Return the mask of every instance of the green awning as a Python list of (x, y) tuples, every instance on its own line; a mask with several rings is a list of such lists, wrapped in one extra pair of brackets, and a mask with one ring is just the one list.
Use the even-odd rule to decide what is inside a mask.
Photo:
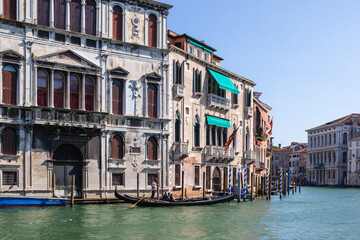
[(214, 116), (206, 115), (207, 123), (209, 125), (215, 125), (219, 127), (221, 127), (230, 128), (231, 126), (230, 122), (228, 122), (230, 121), (225, 119), (219, 118)]
[(206, 48), (206, 47), (191, 40), (189, 40), (190, 43), (207, 51), (211, 53), (214, 52), (208, 48)]
[(208, 69), (211, 75), (212, 75), (219, 85), (220, 88), (234, 93), (237, 94), (239, 94), (239, 91), (230, 79), (230, 78), (224, 75), (214, 71), (210, 69)]

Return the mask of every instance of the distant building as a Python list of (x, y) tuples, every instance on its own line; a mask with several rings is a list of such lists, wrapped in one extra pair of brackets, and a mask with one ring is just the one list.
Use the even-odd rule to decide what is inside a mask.
[(348, 165), (347, 172), (348, 170), (347, 177), (348, 175), (347, 184), (349, 186), (360, 186), (360, 136), (349, 140), (348, 152), (349, 152)]
[(302, 149), (294, 152), (289, 155), (289, 163), (290, 169), (289, 169), (293, 177), (294, 176), (302, 179), (306, 178), (306, 174), (307, 154), (307, 147), (306, 147)]
[(341, 118), (311, 129), (307, 130), (308, 136), (308, 155), (307, 172), (308, 178), (313, 184), (320, 185), (342, 185), (346, 184), (348, 161), (348, 140), (360, 136), (360, 121), (359, 114), (351, 114)]

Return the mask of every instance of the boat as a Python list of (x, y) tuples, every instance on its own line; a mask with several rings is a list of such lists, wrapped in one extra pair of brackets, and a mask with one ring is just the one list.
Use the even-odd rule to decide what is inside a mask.
[(68, 202), (68, 199), (66, 198), (55, 197), (55, 198), (32, 197), (22, 196), (14, 197), (16, 196), (0, 196), (0, 208), (4, 208), (23, 207), (36, 207), (57, 206), (66, 206)]
[(138, 198), (136, 198), (123, 194), (119, 194), (116, 189), (115, 191), (115, 196), (119, 199), (124, 200), (125, 202), (134, 204), (138, 202), (137, 206), (138, 205), (141, 206), (160, 207), (165, 206), (187, 206), (206, 205), (210, 205), (219, 203), (228, 202), (234, 199), (235, 198), (235, 194), (220, 196), (209, 197), (206, 199), (191, 199), (187, 200), (167, 201), (160, 200), (154, 199), (143, 198), (140, 202)]

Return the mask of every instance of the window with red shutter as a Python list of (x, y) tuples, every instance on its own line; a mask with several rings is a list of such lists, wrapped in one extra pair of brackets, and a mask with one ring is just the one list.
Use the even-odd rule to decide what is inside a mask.
[(114, 80), (112, 86), (112, 108), (113, 114), (122, 115), (123, 113), (123, 85), (120, 81), (116, 80)]
[(17, 94), (17, 71), (14, 67), (10, 65), (6, 65), (3, 69), (2, 75), (3, 85), (3, 100), (4, 104), (15, 105), (16, 105), (17, 101), (16, 102)]
[(2, 136), (2, 150), (3, 154), (10, 155), (16, 155), (17, 153), (17, 136), (15, 130), (9, 127), (8, 127), (4, 129)]
[(123, 40), (123, 21), (122, 12), (123, 12), (121, 7), (117, 6), (116, 5), (113, 9), (113, 39), (121, 41)]
[(157, 139), (155, 137), (151, 137), (148, 139), (147, 146), (147, 159), (150, 160), (158, 160), (157, 151), (158, 146)]
[(70, 75), (70, 108), (73, 109), (79, 109), (79, 100), (80, 80), (78, 76), (76, 75)]
[(77, 32), (81, 32), (81, 0), (72, 0), (70, 3), (70, 30), (73, 31)]
[(17, 20), (17, 1), (15, 0), (3, 0), (3, 18), (11, 20)]
[(113, 137), (112, 142), (112, 158), (117, 159), (123, 159), (124, 155), (124, 145), (123, 138), (121, 136), (117, 135)]
[(64, 75), (61, 73), (56, 72), (54, 75), (54, 107), (57, 108), (63, 108), (64, 106)]
[(148, 116), (151, 118), (156, 118), (158, 117), (157, 110), (157, 88), (155, 85), (151, 84), (149, 84), (148, 87)]
[(57, 28), (61, 29), (65, 29), (65, 11), (66, 1), (64, 0), (54, 0), (54, 27)]
[(86, 1), (85, 12), (85, 30), (86, 34), (90, 34), (95, 35), (96, 33), (96, 2), (92, 0), (88, 0)]
[(89, 111), (93, 111), (94, 109), (94, 97), (95, 87), (93, 78), (89, 77), (86, 77), (85, 82), (85, 109)]
[(157, 47), (157, 18), (154, 14), (150, 14), (149, 16), (148, 31), (148, 45), (152, 47)]
[(50, 0), (38, 0), (38, 4), (37, 7), (38, 9), (37, 14), (38, 12), (37, 21), (38, 25), (49, 26), (50, 14)]
[(48, 79), (49, 81), (48, 73), (43, 70), (38, 70), (37, 75), (37, 102), (38, 106), (48, 106)]

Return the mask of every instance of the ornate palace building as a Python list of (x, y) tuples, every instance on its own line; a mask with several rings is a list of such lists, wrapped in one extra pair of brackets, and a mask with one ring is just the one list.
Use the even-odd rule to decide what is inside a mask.
[[(253, 143), (253, 93), (254, 82), (220, 67), (221, 58), (213, 53), (217, 50), (203, 42), (185, 34), (180, 35), (170, 30), (168, 36), (170, 47), (170, 66), (171, 94), (170, 115), (173, 120), (170, 124), (170, 131), (171, 135), (169, 142), (171, 148), (169, 153), (170, 161), (169, 171), (171, 188), (176, 194), (180, 194), (183, 177), (187, 196), (201, 194), (204, 185), (207, 192), (220, 192), (227, 188), (229, 181), (233, 186), (236, 181), (237, 174), (241, 166), (247, 166), (252, 173), (252, 164), (255, 160), (255, 155)], [(235, 129), (238, 129), (233, 141), (228, 150), (224, 152), (224, 146)], [(202, 180), (205, 174), (205, 182)]]
[(148, 191), (154, 178), (158, 176), (160, 186), (166, 189), (169, 184), (167, 149), (171, 147), (168, 142), (169, 128), (168, 124), (173, 113), (168, 113), (169, 105), (170, 87), (168, 83), (167, 15), (171, 6), (151, 0), (25, 0), (0, 0), (0, 84), (3, 88), (0, 92), (0, 126), (1, 130), (0, 179), (0, 193), (30, 195), (42, 194), (47, 195), (52, 194), (53, 178), (55, 174), (55, 193), (64, 196), (69, 195), (71, 183), (71, 175), (76, 175), (76, 196), (86, 198), (112, 196), (116, 186), (120, 191), (132, 192), (136, 191), (137, 173), (140, 173), (140, 189)]
[(350, 139), (360, 136), (360, 114), (351, 114), (349, 115), (314, 128), (307, 130), (308, 136), (308, 149), (307, 176), (312, 184), (321, 185), (346, 185), (347, 181), (348, 165), (348, 143)]

